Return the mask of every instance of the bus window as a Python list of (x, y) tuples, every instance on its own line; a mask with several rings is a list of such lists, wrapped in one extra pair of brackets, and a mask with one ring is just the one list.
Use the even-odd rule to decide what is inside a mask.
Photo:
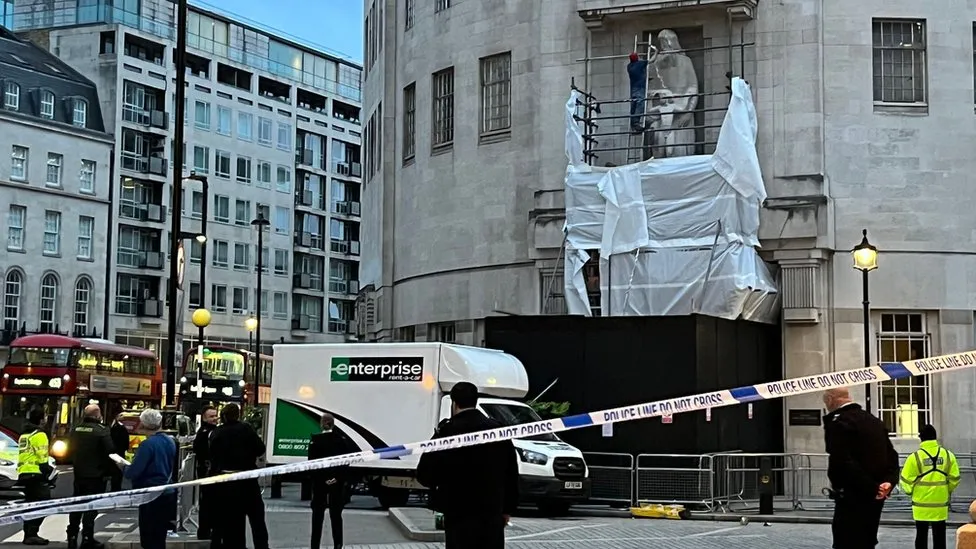
[(42, 348), (20, 347), (12, 347), (9, 352), (10, 352), (8, 363), (19, 365), (31, 365), (58, 366), (63, 367), (67, 365), (70, 352), (70, 349), (64, 348)]

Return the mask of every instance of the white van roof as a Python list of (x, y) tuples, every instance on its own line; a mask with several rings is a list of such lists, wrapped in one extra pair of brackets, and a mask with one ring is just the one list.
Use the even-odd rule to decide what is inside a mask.
[(442, 391), (449, 392), (457, 382), (467, 381), (476, 385), (480, 393), (503, 398), (522, 398), (528, 393), (529, 384), (526, 372), (523, 365), (516, 357), (497, 350), (450, 344), (441, 344), (441, 366), (439, 374), (439, 383)]

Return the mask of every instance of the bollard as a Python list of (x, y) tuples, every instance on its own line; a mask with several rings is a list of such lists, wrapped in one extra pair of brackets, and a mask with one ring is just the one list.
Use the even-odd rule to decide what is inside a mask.
[(772, 476), (772, 462), (770, 457), (764, 457), (760, 459), (759, 474), (759, 514), (764, 515), (770, 515), (774, 514), (773, 503), (774, 498)]
[(955, 545), (956, 549), (976, 549), (976, 500), (969, 506), (969, 512), (972, 523), (964, 525), (956, 530), (955, 540), (956, 539)]
[(282, 481), (280, 475), (273, 475), (271, 482), (271, 499), (282, 499)]

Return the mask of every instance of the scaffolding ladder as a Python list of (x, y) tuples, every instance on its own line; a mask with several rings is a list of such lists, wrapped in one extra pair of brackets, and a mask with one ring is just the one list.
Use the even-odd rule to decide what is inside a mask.
[(644, 114), (641, 119), (642, 131), (634, 132), (629, 118), (627, 126), (630, 131), (628, 137), (627, 164), (638, 163), (653, 158), (650, 148), (653, 142), (653, 130), (649, 129), (648, 121), (650, 117), (652, 106), (651, 101), (647, 94), (650, 89), (651, 77), (651, 65), (656, 59), (658, 52), (657, 48), (652, 44), (650, 39), (646, 42), (641, 41), (639, 33), (634, 35), (634, 47), (632, 51), (637, 52), (639, 46), (646, 46), (645, 58), (647, 62), (645, 78)]

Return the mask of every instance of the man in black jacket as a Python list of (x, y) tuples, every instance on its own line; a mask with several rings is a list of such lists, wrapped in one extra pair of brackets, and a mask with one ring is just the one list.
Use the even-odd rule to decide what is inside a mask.
[[(101, 494), (105, 492), (106, 480), (111, 474), (112, 469), (117, 469), (109, 456), (115, 452), (109, 429), (102, 424), (101, 410), (97, 404), (90, 404), (84, 409), (82, 422), (74, 427), (70, 435), (68, 447), (72, 453), (74, 482), (74, 496)], [(98, 511), (71, 512), (67, 529), (67, 544), (69, 549), (76, 549), (78, 545), (79, 522), (82, 530), (82, 549), (98, 549), (104, 545), (94, 539), (94, 524)]]
[[(316, 549), (320, 547), (326, 508), (328, 508), (334, 548), (341, 549), (343, 545), (342, 511), (347, 501), (349, 494), (347, 485), (350, 467), (344, 466), (312, 471), (312, 498), (311, 502), (312, 516), (311, 548)], [(314, 460), (357, 452), (359, 448), (345, 435), (334, 429), (334, 417), (326, 412), (321, 419), (322, 432), (312, 436), (308, 451), (308, 460)]]
[[(110, 435), (113, 443), (114, 453), (124, 459), (128, 450), (130, 442), (130, 434), (128, 428), (120, 421), (122, 409), (116, 409), (113, 415), (114, 419), (110, 429)], [(111, 467), (111, 489), (113, 492), (122, 491), (123, 475), (122, 470), (118, 467)]]
[[(196, 478), (204, 478), (209, 476), (210, 464), (210, 437), (216, 427), (218, 416), (216, 408), (208, 405), (204, 407), (201, 413), (201, 424), (195, 436), (192, 447), (194, 455)], [(204, 485), (199, 487), (199, 498), (198, 502), (199, 518), (199, 524), (197, 532), (197, 539), (206, 540), (211, 538), (213, 507), (215, 503), (212, 493), (213, 485)]]
[[(215, 484), (216, 492), (213, 496), (222, 502), (220, 517), (213, 517), (213, 540), (218, 547), (229, 549), (241, 549), (246, 547), (245, 519), (250, 522), (253, 541), (256, 549), (269, 549), (269, 536), (265, 520), (261, 488), (256, 478), (228, 483)], [(251, 426), (240, 421), (240, 408), (237, 404), (231, 403), (224, 406), (220, 414), (223, 423), (214, 430), (210, 440), (210, 475), (245, 471), (257, 468), (257, 461), (265, 452), (264, 443)]]
[[(417, 476), (418, 481), (435, 492), (444, 511), (446, 549), (502, 549), (505, 543), (505, 530), (510, 514), (516, 510), (518, 499), (518, 475), (515, 450), (510, 440), (423, 454), (418, 465)], [(477, 409), (478, 391), (472, 383), (462, 382), (454, 386), (451, 392), (452, 406), (452, 419), (440, 428), (438, 438), (498, 428), (502, 426)]]
[(825, 443), (828, 456), (828, 477), (832, 496), (835, 500), (835, 509), (832, 523), (833, 549), (870, 549), (877, 545), (877, 535), (883, 506), (893, 487), (898, 481), (900, 471), (898, 456), (890, 440), (887, 428), (880, 420), (854, 403), (847, 388), (825, 391), (823, 401), (828, 412), (824, 419)]

